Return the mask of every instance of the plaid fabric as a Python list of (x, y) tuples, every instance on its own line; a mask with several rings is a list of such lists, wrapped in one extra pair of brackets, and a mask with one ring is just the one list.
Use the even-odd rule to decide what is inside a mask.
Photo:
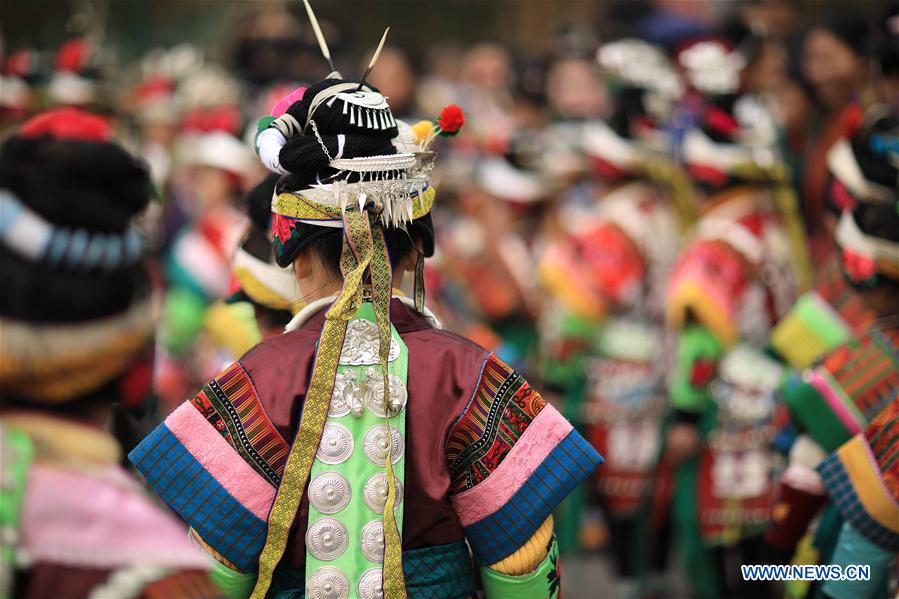
[(592, 446), (576, 431), (571, 431), (550, 453), (522, 486), (503, 507), (491, 515), (463, 529), (479, 564), (494, 564), (514, 552), (530, 539), (558, 504), (585, 478), (601, 463), (602, 459)]
[(447, 440), (446, 447), (452, 481), (451, 492), (458, 494), (477, 485), (495, 471), (529, 425), (546, 404), (542, 397), (513, 369), (491, 354), (485, 362), (477, 388), (472, 399), (459, 419), (454, 423)]
[(898, 331), (885, 331), (871, 330), (868, 334), (844, 344), (823, 358), (821, 367), (830, 373), (843, 393), (866, 419), (870, 420), (899, 396), (899, 346), (895, 337)]
[[(477, 585), (467, 545), (461, 541), (456, 543), (406, 550), (402, 552), (403, 569), (407, 587), (408, 599), (466, 599), (474, 597)], [(304, 598), (305, 578), (305, 571), (287, 568), (278, 568), (275, 572), (268, 597), (275, 599), (300, 599)]]
[(899, 400), (895, 400), (882, 412), (874, 418), (864, 434), (880, 470), (885, 486), (895, 501), (899, 504)]
[(871, 542), (889, 551), (899, 551), (899, 535), (887, 529), (874, 519), (866, 510), (860, 498), (859, 493), (869, 492), (869, 489), (856, 489), (844, 466), (839, 454), (833, 454), (820, 464), (817, 468), (823, 479), (825, 487), (844, 519), (850, 523), (857, 531)]
[(266, 524), (245, 508), (220, 485), (187, 450), (165, 425), (161, 424), (134, 449), (129, 456), (131, 461), (161, 498), (186, 522), (197, 531), (203, 540), (242, 571), (254, 571), (265, 539), (267, 529)]
[(461, 541), (457, 543), (409, 550), (403, 552), (403, 562), (408, 594), (411, 599), (445, 599), (466, 598), (474, 595), (476, 584), (470, 556), (467, 545)]
[(265, 413), (251, 380), (239, 362), (235, 362), (207, 384), (191, 401), (194, 406), (256, 471), (276, 487), (280, 481), (290, 446), (279, 434)]
[(876, 318), (875, 314), (865, 306), (855, 289), (849, 285), (841, 270), (834, 270), (833, 276), (829, 277), (818, 286), (817, 291), (825, 301), (831, 304), (846, 324), (857, 333), (863, 332), (863, 327)]

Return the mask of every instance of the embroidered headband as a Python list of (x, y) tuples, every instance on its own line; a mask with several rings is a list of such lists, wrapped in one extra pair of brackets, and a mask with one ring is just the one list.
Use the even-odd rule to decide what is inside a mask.
[(45, 263), (52, 267), (70, 270), (89, 271), (96, 269), (112, 271), (130, 266), (138, 262), (142, 255), (142, 242), (136, 230), (130, 228), (123, 234), (101, 233), (90, 233), (84, 229), (74, 229), (55, 226), (30, 209), (8, 190), (0, 188), (0, 241), (7, 248), (33, 263)]

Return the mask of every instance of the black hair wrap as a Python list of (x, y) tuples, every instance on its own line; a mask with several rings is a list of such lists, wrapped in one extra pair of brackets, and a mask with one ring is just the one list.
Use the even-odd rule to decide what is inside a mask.
[[(146, 166), (115, 144), (55, 139), (48, 136), (25, 138), (15, 136), (8, 139), (0, 149), (0, 188), (7, 188), (28, 207), (54, 225), (85, 230), (90, 233), (124, 233), (134, 217), (146, 209), (151, 193), (151, 186)], [(0, 315), (24, 321), (69, 323), (100, 318), (125, 310), (136, 299), (149, 293), (149, 280), (143, 263), (108, 272), (77, 272), (55, 269), (48, 264), (31, 262), (0, 245), (0, 278), (4, 285), (4, 293), (0, 297)]]

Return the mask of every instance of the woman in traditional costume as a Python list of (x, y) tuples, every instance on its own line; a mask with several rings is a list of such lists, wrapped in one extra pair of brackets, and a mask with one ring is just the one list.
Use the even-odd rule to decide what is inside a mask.
[(0, 452), (0, 526), (2, 530), (1, 596), (29, 598), (144, 597), (208, 598), (222, 596), (207, 574), (211, 560), (188, 540), (184, 526), (148, 498), (135, 478), (120, 466), (123, 450), (107, 430), (115, 403), (128, 410), (138, 407), (150, 391), (154, 318), (140, 238), (129, 222), (146, 208), (152, 190), (146, 167), (111, 141), (111, 128), (105, 120), (78, 110), (60, 109), (36, 116), (20, 127), (0, 148), (0, 267), (4, 288), (0, 305)]
[(694, 91), (696, 126), (686, 131), (679, 152), (703, 198), (693, 238), (678, 258), (668, 289), (667, 320), (680, 334), (669, 390), (675, 420), (668, 433), (667, 455), (679, 463), (673, 505), (678, 543), (692, 584), (700, 596), (732, 596), (761, 590), (745, 588), (728, 563), (750, 563), (760, 558), (761, 536), (770, 521), (777, 457), (771, 446), (779, 428), (776, 394), (782, 374), (782, 366), (762, 353), (771, 327), (793, 305), (806, 277), (804, 237), (787, 171), (776, 151), (774, 127), (770, 117), (751, 96), (740, 95), (740, 83), (745, 57), (715, 40), (702, 40), (681, 50), (678, 58)]
[[(815, 517), (822, 514), (797, 559), (804, 561), (828, 560), (841, 527), (851, 527), (844, 536), (863, 535), (855, 542), (864, 545), (863, 538), (887, 551), (896, 552), (897, 521), (892, 487), (869, 486), (849, 493), (847, 485), (859, 483), (860, 470), (851, 468), (865, 452), (867, 431), (876, 417), (896, 404), (899, 397), (899, 311), (895, 299), (899, 283), (899, 218), (896, 201), (899, 120), (875, 109), (852, 138), (838, 141), (830, 151), (831, 193), (840, 194), (846, 206), (835, 233), (843, 271), (852, 291), (851, 299), (867, 317), (853, 328), (843, 324), (835, 310), (819, 305), (820, 318), (805, 317), (805, 326), (822, 339), (838, 340), (812, 364), (787, 379), (780, 390), (799, 435), (790, 450), (790, 461), (781, 483), (774, 527), (765, 535), (769, 543), (780, 552), (782, 562), (790, 558)], [(893, 456), (895, 439), (889, 431), (876, 434), (878, 451), (869, 454)], [(879, 524), (865, 524), (865, 510), (852, 511), (854, 493), (859, 493)], [(879, 458), (868, 461), (864, 468), (883, 467), (870, 481), (891, 476), (890, 462), (879, 464)], [(872, 547), (861, 553), (879, 563), (882, 559)], [(869, 596), (841, 591), (833, 596)], [(840, 463), (849, 463), (849, 475), (842, 471)], [(873, 584), (869, 588), (884, 593), (884, 588)]]
[(668, 407), (664, 389), (668, 335), (664, 325), (665, 289), (683, 237), (693, 218), (691, 184), (671, 158), (671, 137), (664, 132), (682, 92), (682, 83), (665, 52), (641, 40), (623, 39), (602, 45), (596, 54), (599, 65), (615, 94), (615, 110), (607, 120), (582, 123), (579, 148), (594, 172), (596, 200), (585, 206), (571, 201), (558, 210), (560, 234), (542, 249), (539, 272), (550, 298), (543, 320), (554, 344), (546, 344), (546, 370), (557, 375), (550, 381), (581, 392), (570, 401), (575, 415), (589, 432), (589, 440), (607, 459), (591, 495), (598, 500), (610, 529), (620, 596), (634, 596), (656, 565), (664, 568), (665, 542), (659, 539), (665, 518), (651, 517), (654, 491), (664, 491), (664, 485), (656, 485), (664, 418)]
[[(348, 81), (334, 71), (327, 79), (290, 93), (262, 123), (257, 145), (263, 163), (284, 175), (272, 200), (274, 245), (279, 266), (293, 265), (306, 307), (296, 315), (283, 335), (259, 345), (212, 380), (191, 400), (182, 405), (131, 454), (131, 459), (162, 498), (191, 526), (194, 534), (220, 562), (219, 573), (235, 597), (285, 596), (304, 592), (306, 598), (474, 596), (479, 568), (482, 586), (489, 597), (555, 597), (559, 589), (559, 563), (552, 531), (552, 509), (601, 462), (599, 456), (534, 388), (498, 358), (465, 339), (441, 330), (425, 307), (421, 274), (423, 258), (433, 252), (433, 225), (429, 213), (436, 194), (427, 177), (431, 160), (408, 127), (393, 118), (386, 98), (362, 81)], [(393, 283), (406, 271), (417, 273), (414, 299), (392, 296)], [(461, 111), (445, 110), (434, 131), (452, 134), (461, 126)]]

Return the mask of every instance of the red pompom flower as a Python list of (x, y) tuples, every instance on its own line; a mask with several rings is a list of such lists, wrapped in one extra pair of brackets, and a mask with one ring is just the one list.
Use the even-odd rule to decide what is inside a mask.
[(439, 130), (439, 135), (446, 136), (453, 136), (457, 134), (465, 122), (465, 117), (461, 108), (456, 105), (451, 105), (444, 107), (437, 122), (437, 127)]
[(855, 252), (848, 248), (843, 248), (843, 263), (844, 271), (851, 280), (856, 283), (863, 283), (873, 278), (877, 272), (876, 262), (871, 257)]

